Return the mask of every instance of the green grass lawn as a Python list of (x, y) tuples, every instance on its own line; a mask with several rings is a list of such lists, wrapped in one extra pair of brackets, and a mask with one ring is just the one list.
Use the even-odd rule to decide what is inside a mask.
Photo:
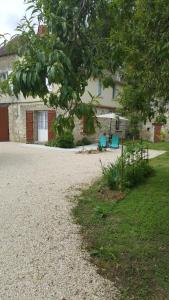
[(161, 150), (169, 151), (169, 142), (164, 142), (154, 143), (150, 143), (149, 141), (148, 146), (150, 149)]
[(169, 143), (161, 143), (150, 146), (154, 149), (168, 150), (165, 154), (151, 161), (151, 165), (155, 168), (155, 175), (147, 180), (146, 184), (141, 185), (128, 192), (124, 199), (119, 201), (114, 201), (114, 193), (105, 188), (102, 181), (96, 183), (87, 190), (82, 192), (81, 196), (78, 199), (78, 204), (74, 210), (74, 214), (77, 222), (81, 225), (82, 232), (84, 239), (84, 244), (90, 253), (92, 262), (98, 266), (99, 273), (113, 281), (115, 281), (117, 286), (121, 289), (121, 299), (140, 299), (149, 300), (153, 299), (160, 300), (169, 298)]
[[(162, 150), (169, 151), (169, 142), (164, 142), (154, 143), (146, 141), (143, 141), (143, 143), (144, 143), (149, 146), (147, 147), (150, 149), (158, 150)], [(129, 141), (125, 141), (126, 146), (127, 145), (132, 143), (134, 142)], [(140, 140), (136, 140), (135, 142), (138, 143), (136, 142), (140, 143)]]

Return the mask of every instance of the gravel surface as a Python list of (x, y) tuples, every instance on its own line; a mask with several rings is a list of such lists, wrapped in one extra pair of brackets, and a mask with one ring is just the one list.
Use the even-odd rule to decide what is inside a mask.
[[(87, 155), (70, 152), (60, 152), (37, 146), (28, 146), (20, 144), (10, 143), (0, 143), (0, 300), (44, 300), (112, 300), (118, 298), (118, 292), (113, 284), (109, 281), (104, 279), (98, 274), (94, 266), (89, 263), (88, 254), (81, 250), (81, 239), (78, 226), (74, 224), (71, 215), (72, 202), (70, 200), (70, 196), (77, 192), (76, 189), (79, 185), (89, 183), (101, 173), (100, 163), (99, 158), (105, 164), (116, 159), (120, 152), (118, 149), (113, 152)], [(157, 155), (158, 151), (151, 153)]]

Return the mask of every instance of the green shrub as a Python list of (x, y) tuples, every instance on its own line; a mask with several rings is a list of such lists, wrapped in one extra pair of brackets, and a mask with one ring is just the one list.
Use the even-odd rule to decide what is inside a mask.
[(57, 140), (58, 147), (65, 148), (74, 148), (75, 146), (74, 142), (74, 138), (72, 133), (73, 132), (67, 131), (62, 134), (63, 135), (58, 136), (56, 140)]
[(76, 146), (79, 146), (90, 145), (91, 143), (90, 139), (89, 141), (87, 137), (83, 137), (81, 140), (77, 141)]
[(58, 144), (57, 139), (53, 139), (53, 140), (47, 142), (46, 145), (46, 146), (53, 147), (58, 147)]
[(119, 190), (127, 188), (130, 188), (144, 182), (147, 177), (153, 174), (153, 170), (151, 166), (150, 166), (148, 162), (148, 157), (146, 160), (146, 153), (145, 146), (141, 144), (134, 144), (136, 145), (131, 145), (124, 150), (123, 156), (118, 159), (115, 164), (112, 164), (106, 168), (103, 169), (103, 171), (104, 179), (106, 183), (111, 189), (115, 189)]
[(167, 123), (167, 119), (165, 115), (164, 114), (160, 114), (156, 117), (155, 121), (156, 123), (161, 124), (166, 124)]
[(46, 145), (52, 147), (69, 148), (74, 148), (75, 146), (74, 142), (74, 138), (72, 132), (68, 131), (65, 132), (57, 137), (53, 140), (48, 142)]
[(114, 164), (115, 165), (111, 164), (103, 170), (104, 178), (105, 182), (109, 187), (110, 189), (117, 190), (121, 189), (121, 171), (120, 160), (119, 160)]
[(152, 167), (149, 165), (147, 161), (143, 160), (140, 160), (142, 161), (135, 163), (137, 164), (129, 165), (125, 166), (124, 173), (124, 186), (125, 188), (129, 188), (133, 187), (142, 183), (146, 180), (146, 178), (152, 175), (153, 171)]
[(104, 178), (106, 183), (111, 189), (116, 190), (120, 190), (123, 188), (131, 188), (139, 184), (143, 183), (146, 179), (148, 177), (153, 174), (153, 170), (151, 166), (150, 166), (148, 162), (143, 160), (136, 164), (131, 165), (129, 164), (125, 165), (123, 171), (122, 168), (121, 160), (118, 161), (118, 162), (113, 165), (114, 164), (112, 164), (104, 170)]

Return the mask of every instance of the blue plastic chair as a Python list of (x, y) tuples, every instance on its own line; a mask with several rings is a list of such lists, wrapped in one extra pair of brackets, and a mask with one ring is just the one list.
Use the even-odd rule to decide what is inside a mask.
[(99, 142), (98, 143), (100, 147), (105, 148), (107, 147), (107, 137), (105, 135), (101, 135), (99, 138)]
[(115, 135), (113, 135), (112, 138), (110, 146), (110, 148), (114, 148), (115, 149), (119, 148), (119, 143), (120, 141), (119, 136)]

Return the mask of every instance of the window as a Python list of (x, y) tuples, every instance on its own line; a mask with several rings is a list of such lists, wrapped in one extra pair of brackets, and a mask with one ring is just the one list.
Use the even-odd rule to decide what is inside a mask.
[(115, 127), (117, 131), (119, 130), (120, 126), (120, 119), (117, 115)]
[[(12, 72), (12, 70), (7, 70), (9, 71), (0, 71), (0, 81), (4, 81), (8, 79), (8, 77)], [(13, 85), (11, 81), (9, 81), (9, 86), (12, 93), (13, 90)]]
[(114, 84), (112, 88), (112, 98), (114, 99), (116, 96), (116, 85)]
[(8, 77), (8, 71), (2, 71), (4, 72), (0, 72), (0, 80), (3, 81), (7, 79)]
[(48, 127), (48, 112), (46, 111), (41, 111), (39, 112), (38, 113), (38, 129), (47, 129)]
[(98, 88), (97, 93), (97, 95), (100, 96), (102, 95), (102, 84), (100, 80), (98, 80), (98, 85), (97, 90)]

